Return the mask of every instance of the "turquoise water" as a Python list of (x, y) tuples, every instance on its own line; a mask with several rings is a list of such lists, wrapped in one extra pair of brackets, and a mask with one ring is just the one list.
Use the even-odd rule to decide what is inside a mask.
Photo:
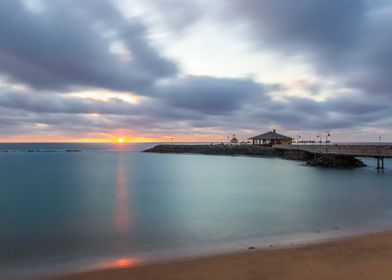
[[(301, 162), (275, 159), (244, 157), (140, 153), (152, 144), (124, 145), (94, 144), (0, 144), (0, 157), (0, 275), (0, 279), (8, 279), (12, 276), (29, 276), (73, 270), (84, 270), (99, 267), (131, 265), (140, 261), (196, 254), (229, 249), (243, 249), (247, 246), (267, 246), (272, 242), (299, 240), (331, 234), (336, 235), (392, 227), (392, 163), (387, 159), (384, 173), (379, 173), (374, 169), (375, 159), (365, 159), (370, 167), (353, 170), (331, 170), (306, 167)], [(80, 149), (82, 152), (65, 152), (66, 149)]]

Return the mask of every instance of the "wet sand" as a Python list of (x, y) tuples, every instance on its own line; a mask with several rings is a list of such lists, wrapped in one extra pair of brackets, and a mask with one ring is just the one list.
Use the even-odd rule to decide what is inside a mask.
[(178, 279), (220, 279), (224, 280), (261, 279), (277, 279), (281, 280), (292, 279), (298, 280), (331, 279), (388, 279), (392, 279), (392, 232), (376, 233), (363, 236), (346, 238), (322, 243), (290, 248), (278, 248), (246, 250), (242, 252), (175, 261), (155, 263), (127, 268), (102, 270), (51, 278), (49, 280), (90, 280), (161, 279), (173, 280)]

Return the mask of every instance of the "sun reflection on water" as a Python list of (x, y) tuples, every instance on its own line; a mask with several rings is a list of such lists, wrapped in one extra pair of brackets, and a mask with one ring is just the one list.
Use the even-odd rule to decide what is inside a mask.
[(115, 193), (116, 197), (114, 215), (114, 222), (116, 230), (120, 233), (126, 232), (130, 224), (129, 209), (128, 192), (127, 187), (128, 183), (126, 170), (125, 166), (124, 157), (120, 155), (119, 160), (117, 167), (116, 182), (116, 191)]
[(125, 257), (121, 258), (105, 261), (92, 266), (87, 270), (100, 270), (113, 269), (130, 268), (138, 265), (142, 263), (142, 260), (137, 258), (128, 257)]
[(138, 259), (132, 258), (121, 258), (123, 259), (118, 259), (114, 261), (113, 266), (113, 267), (118, 268), (131, 267), (137, 265), (140, 261)]

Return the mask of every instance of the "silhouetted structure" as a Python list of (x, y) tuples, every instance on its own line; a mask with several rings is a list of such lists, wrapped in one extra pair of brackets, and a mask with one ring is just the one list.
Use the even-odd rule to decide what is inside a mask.
[(238, 144), (239, 142), (239, 140), (235, 135), (234, 133), (231, 139), (230, 138), (230, 143), (234, 144)]
[(276, 133), (276, 130), (274, 130), (266, 133), (255, 136), (251, 138), (248, 139), (252, 141), (253, 145), (272, 145), (276, 144), (291, 145), (293, 140), (293, 138), (283, 135)]

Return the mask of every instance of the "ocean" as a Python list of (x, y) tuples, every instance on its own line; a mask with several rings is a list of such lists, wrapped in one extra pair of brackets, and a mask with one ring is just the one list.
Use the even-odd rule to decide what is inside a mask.
[(375, 170), (376, 160), (364, 159), (369, 167), (350, 170), (324, 169), (305, 166), (302, 162), (279, 159), (181, 154), (154, 154), (140, 152), (155, 144), (77, 144), (41, 143), (37, 144), (0, 144), (0, 279), (24, 278), (109, 267), (131, 266), (148, 261), (191, 256), (246, 249), (251, 246), (264, 247), (319, 240), (325, 238), (355, 234), (392, 228), (392, 160), (386, 160), (386, 168), (382, 173)]

